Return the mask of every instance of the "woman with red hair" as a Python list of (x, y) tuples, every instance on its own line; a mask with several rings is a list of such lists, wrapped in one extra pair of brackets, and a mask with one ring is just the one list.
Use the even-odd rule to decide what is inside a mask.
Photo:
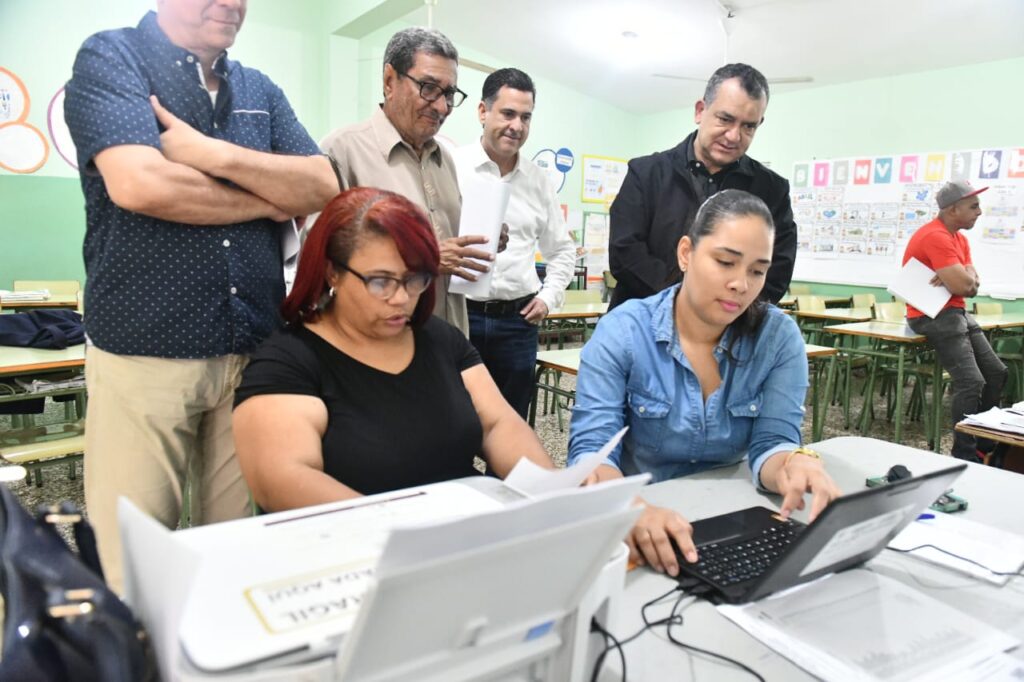
[(253, 356), (236, 393), (233, 428), (241, 469), (260, 507), (273, 512), (477, 474), (473, 457), (482, 456), (491, 471), (504, 478), (522, 455), (547, 468), (553, 465), (535, 434), (502, 397), (475, 350), (457, 329), (432, 315), (440, 252), (429, 222), (417, 207), (400, 195), (374, 188), (355, 188), (339, 194), (323, 210), (303, 246), (295, 285), (281, 308), (287, 327), (271, 336)]

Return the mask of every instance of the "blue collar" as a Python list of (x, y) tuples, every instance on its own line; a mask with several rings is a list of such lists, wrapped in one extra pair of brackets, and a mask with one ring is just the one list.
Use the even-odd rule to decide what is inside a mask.
[[(681, 285), (677, 284), (655, 295), (651, 303), (651, 327), (656, 343), (667, 343), (670, 354), (683, 356), (675, 326), (674, 311), (675, 301), (680, 289)], [(733, 347), (731, 355), (742, 361), (753, 353), (753, 345), (748, 339), (737, 338)], [(730, 325), (724, 332), (715, 349), (716, 356), (720, 357), (722, 353), (727, 353), (736, 332)]]

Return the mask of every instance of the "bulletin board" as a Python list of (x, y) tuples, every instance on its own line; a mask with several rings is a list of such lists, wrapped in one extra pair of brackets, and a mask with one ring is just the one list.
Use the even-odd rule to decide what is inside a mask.
[(583, 155), (583, 168), (581, 201), (585, 203), (595, 203), (604, 204), (607, 208), (616, 197), (625, 178), (628, 167), (628, 160), (599, 156)]
[(968, 179), (975, 187), (990, 186), (980, 197), (983, 214), (972, 230), (963, 231), (971, 246), (973, 260), (981, 280), (980, 295), (1024, 299), (1024, 148), (1004, 148), (806, 161), (795, 164), (791, 185), (791, 198), (798, 231), (798, 249), (793, 279), (797, 280), (885, 287), (900, 267), (906, 244), (915, 230), (936, 217), (935, 192), (949, 179)]

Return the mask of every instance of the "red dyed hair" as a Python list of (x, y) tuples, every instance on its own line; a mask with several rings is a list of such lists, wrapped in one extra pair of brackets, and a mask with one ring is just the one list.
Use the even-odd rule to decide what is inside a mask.
[(424, 324), (433, 312), (436, 293), (435, 281), (439, 273), (440, 254), (437, 240), (426, 216), (416, 205), (401, 195), (385, 190), (367, 187), (356, 187), (339, 194), (325, 206), (305, 241), (300, 256), (297, 274), (292, 290), (281, 306), (282, 317), (290, 326), (306, 321), (315, 321), (321, 313), (319, 305), (328, 292), (327, 274), (329, 261), (337, 267), (346, 264), (368, 233), (392, 238), (406, 266), (410, 271), (429, 272), (435, 279), (420, 296), (411, 318), (414, 328)]

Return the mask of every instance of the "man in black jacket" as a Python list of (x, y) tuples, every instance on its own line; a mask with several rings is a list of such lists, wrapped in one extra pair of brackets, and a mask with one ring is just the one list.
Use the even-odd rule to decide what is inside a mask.
[(647, 297), (680, 280), (680, 274), (675, 253), (679, 239), (686, 234), (700, 206), (706, 198), (723, 189), (734, 188), (748, 191), (763, 199), (771, 211), (776, 226), (773, 258), (761, 297), (776, 303), (788, 289), (795, 261), (797, 234), (792, 212), (788, 181), (745, 154), (763, 120), (769, 97), (768, 82), (759, 71), (745, 64), (729, 64), (718, 69), (709, 80), (702, 100), (695, 104), (695, 121), (699, 127), (674, 149), (630, 160), (626, 178), (610, 210), (610, 270), (618, 281), (609, 307), (633, 298)]

